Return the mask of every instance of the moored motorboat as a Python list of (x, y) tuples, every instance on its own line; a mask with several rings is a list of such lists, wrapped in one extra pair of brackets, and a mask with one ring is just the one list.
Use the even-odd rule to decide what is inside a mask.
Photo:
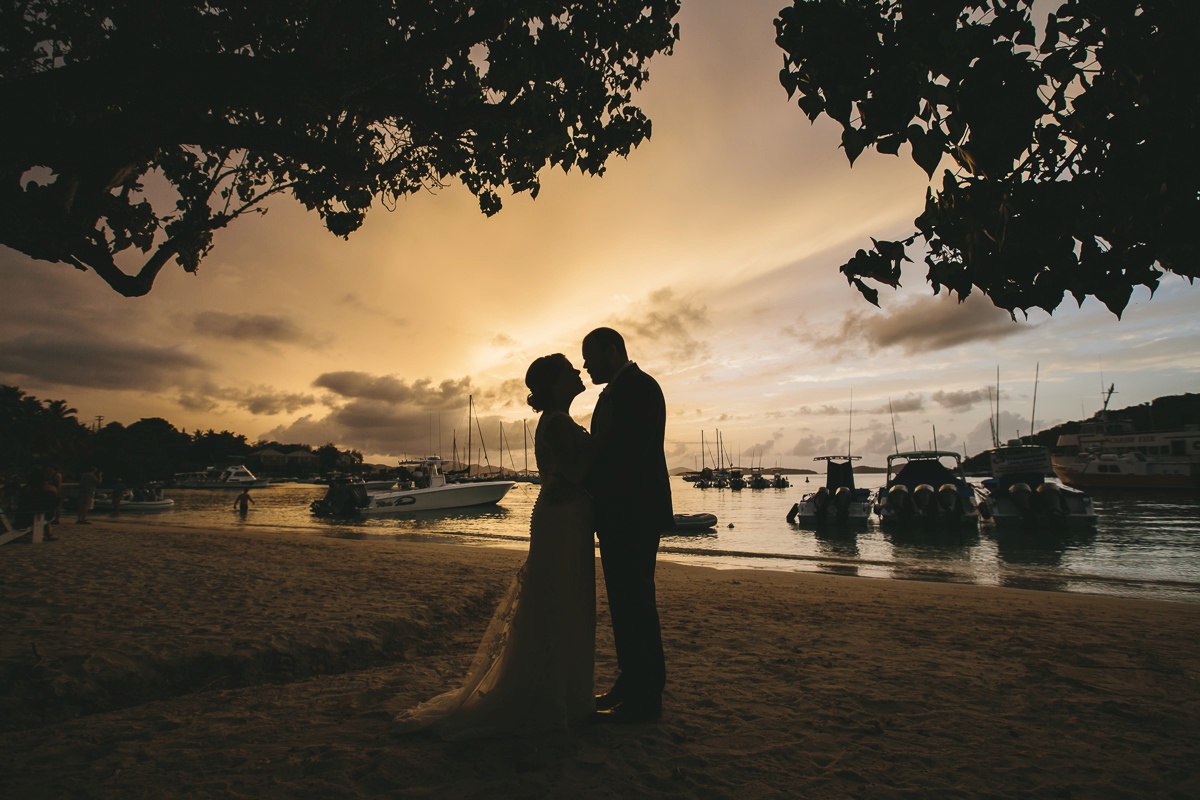
[(954, 451), (926, 450), (895, 453), (888, 456), (887, 480), (875, 497), (874, 510), (883, 525), (942, 526), (976, 526), (979, 519), (978, 503), (974, 491), (967, 481), (961, 465), (961, 456)]
[(441, 459), (431, 458), (420, 462), (423, 468), (421, 479), (410, 487), (378, 492), (368, 492), (362, 484), (346, 482), (331, 486), (324, 498), (313, 502), (309, 508), (316, 516), (337, 517), (372, 517), (496, 504), (516, 482), (508, 480), (448, 483), (440, 467)]
[(201, 472), (176, 473), (174, 483), (177, 488), (224, 489), (244, 489), (265, 488), (270, 484), (269, 479), (256, 477), (245, 465), (232, 465), (224, 468), (212, 466)]
[(838, 456), (817, 456), (814, 461), (826, 461), (826, 483), (813, 492), (805, 493), (799, 502), (793, 505), (787, 516), (787, 521), (803, 524), (821, 525), (831, 523), (845, 525), (866, 523), (870, 516), (872, 507), (870, 490), (857, 488), (854, 481), (853, 462), (859, 460), (861, 456), (842, 455)]
[(1097, 524), (1092, 499), (1086, 492), (1045, 479), (1051, 470), (1051, 458), (1046, 446), (1011, 441), (989, 452), (992, 476), (982, 482), (980, 489), (981, 516), (999, 525), (1046, 526), (1068, 525), (1085, 527)]

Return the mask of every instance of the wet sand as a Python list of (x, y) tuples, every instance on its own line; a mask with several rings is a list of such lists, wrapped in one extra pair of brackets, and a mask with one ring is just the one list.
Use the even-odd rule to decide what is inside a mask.
[[(59, 541), (0, 547), (0, 796), (15, 798), (355, 797), (843, 798), (936, 797), (1195, 798), (1200, 792), (1200, 605), (828, 575), (718, 570), (660, 562), (659, 593), (670, 677), (663, 721), (639, 726), (593, 726), (533, 739), (446, 743), (425, 735), (394, 737), (389, 724), (394, 713), (450, 687), (463, 674), (495, 604), (523, 557), (521, 551), (391, 540), (344, 540), (280, 531), (197, 531), (98, 520), (92, 526), (61, 525)], [(603, 690), (616, 670), (602, 587), (599, 593), (597, 680)]]

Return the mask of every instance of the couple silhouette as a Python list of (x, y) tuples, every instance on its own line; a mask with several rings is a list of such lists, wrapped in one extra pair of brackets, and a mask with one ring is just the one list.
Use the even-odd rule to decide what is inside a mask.
[[(583, 366), (594, 384), (605, 385), (593, 412), (590, 432), (572, 420), (569, 406), (585, 389), (580, 373), (562, 353), (536, 359), (527, 370), (528, 403), (541, 414), (535, 433), (535, 452), (542, 483), (531, 517), (529, 554), (492, 618), (462, 685), (398, 715), (397, 732), (431, 729), (447, 740), (507, 735), (531, 735), (566, 729), (582, 722), (639, 723), (659, 719), (666, 673), (653, 578), (660, 534), (674, 523), (664, 448), (666, 405), (659, 384), (629, 359), (623, 337), (611, 328), (596, 328), (582, 340)], [(598, 539), (619, 670), (615, 684), (602, 695), (593, 694), (596, 606), (594, 536)]]

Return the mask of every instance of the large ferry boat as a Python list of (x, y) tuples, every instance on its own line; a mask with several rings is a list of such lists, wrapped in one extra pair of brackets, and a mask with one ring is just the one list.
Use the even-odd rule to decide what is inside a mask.
[(1093, 420), (1082, 423), (1079, 433), (1060, 435), (1052, 456), (1052, 468), (1063, 483), (1085, 489), (1200, 489), (1200, 426), (1187, 426), (1182, 431), (1138, 431), (1128, 420), (1110, 420), (1107, 413), (1108, 399), (1113, 392), (1110, 387), (1102, 409)]

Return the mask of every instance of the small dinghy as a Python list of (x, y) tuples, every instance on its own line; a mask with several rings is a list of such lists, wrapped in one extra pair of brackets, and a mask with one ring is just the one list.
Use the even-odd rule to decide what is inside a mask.
[(675, 533), (699, 531), (707, 531), (715, 528), (718, 520), (714, 514), (708, 513), (697, 513), (693, 514), (674, 514), (674, 527), (667, 533)]

